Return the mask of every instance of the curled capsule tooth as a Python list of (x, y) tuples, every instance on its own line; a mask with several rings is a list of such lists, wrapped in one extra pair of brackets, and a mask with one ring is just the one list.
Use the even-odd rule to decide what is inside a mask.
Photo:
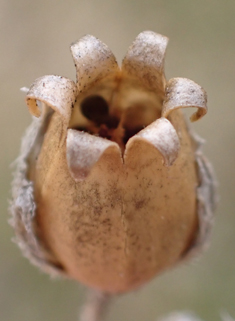
[(95, 37), (90, 35), (87, 35), (71, 45), (71, 51), (74, 61), (76, 69), (77, 83), (78, 90), (81, 92), (86, 90), (98, 81), (112, 73), (117, 72), (119, 68), (115, 57), (109, 48), (105, 44)]
[(141, 131), (134, 137), (131, 139), (140, 138), (146, 140), (150, 143), (156, 148), (157, 148), (162, 155), (163, 156), (165, 165), (169, 166), (173, 164), (177, 157), (180, 149), (180, 144), (178, 136), (172, 124), (168, 120), (164, 118), (160, 118), (151, 124)]
[(68, 123), (71, 115), (71, 111), (75, 101), (77, 94), (77, 88), (75, 83), (71, 80), (64, 77), (56, 76), (52, 75), (48, 75), (36, 79), (29, 89), (29, 90), (26, 96), (26, 102), (28, 106), (30, 113), (34, 116), (39, 117), (41, 113), (36, 101), (40, 101), (51, 107), (54, 111), (58, 112), (66, 123)]
[(70, 172), (75, 181), (80, 181), (85, 179), (89, 174), (92, 168), (104, 153), (110, 152), (112, 150), (120, 150), (117, 144), (111, 141), (104, 139), (100, 137), (94, 136), (87, 133), (71, 129), (69, 129), (68, 132), (66, 147), (67, 147), (66, 153), (68, 166)]
[(198, 108), (197, 112), (192, 115), (190, 119), (191, 121), (195, 121), (199, 119), (204, 116), (207, 112), (207, 108), (206, 104), (207, 102), (207, 98), (206, 93), (203, 88), (191, 80), (184, 78), (173, 78), (168, 81), (166, 85), (166, 94), (165, 99), (163, 104), (162, 115), (163, 117), (167, 117), (172, 111), (180, 108), (193, 107)]
[(151, 31), (146, 31), (139, 34), (133, 43), (130, 47), (124, 59), (123, 58), (122, 69), (123, 71), (130, 76), (140, 79), (143, 84), (148, 88), (157, 92), (157, 93), (164, 94), (165, 79), (164, 70), (164, 63), (165, 53), (168, 41), (168, 38), (159, 34), (155, 33)]

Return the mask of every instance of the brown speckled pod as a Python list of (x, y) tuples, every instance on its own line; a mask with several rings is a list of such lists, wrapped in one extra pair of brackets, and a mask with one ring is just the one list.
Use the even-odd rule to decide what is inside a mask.
[(111, 293), (125, 292), (140, 286), (159, 273), (201, 250), (209, 237), (215, 201), (214, 182), (210, 166), (201, 153), (199, 140), (193, 136), (180, 109), (187, 107), (196, 107), (197, 111), (190, 119), (194, 121), (206, 114), (206, 93), (199, 85), (185, 78), (176, 78), (166, 81), (164, 74), (164, 59), (168, 38), (147, 30), (139, 35), (129, 49), (120, 69), (114, 56), (107, 46), (93, 36), (86, 36), (70, 46), (77, 72), (77, 82), (54, 75), (41, 77), (34, 82), (27, 92), (26, 101), (34, 120), (24, 137), (13, 184), (12, 219), (17, 241), (26, 256), (48, 273), (66, 275), (96, 289)]

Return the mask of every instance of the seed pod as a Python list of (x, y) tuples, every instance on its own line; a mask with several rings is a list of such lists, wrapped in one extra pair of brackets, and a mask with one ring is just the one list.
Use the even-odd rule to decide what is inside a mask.
[(215, 200), (215, 186), (211, 167), (200, 151), (201, 142), (192, 133), (182, 114), (181, 108), (196, 107), (198, 111), (191, 117), (194, 122), (207, 113), (205, 90), (192, 81), (184, 78), (175, 78), (166, 82), (164, 74), (164, 58), (168, 39), (161, 35), (147, 31), (140, 34), (129, 49), (120, 69), (114, 56), (107, 46), (93, 36), (86, 36), (70, 46), (77, 73), (77, 83), (63, 77), (50, 75), (37, 79), (27, 92), (26, 101), (30, 112), (35, 117), (23, 140), (21, 154), (17, 161), (17, 169), (13, 183), (12, 222), (16, 232), (16, 240), (26, 256), (45, 271), (55, 275), (66, 275), (94, 288), (113, 293), (129, 291), (145, 283), (157, 274), (200, 251), (207, 243), (212, 222)]

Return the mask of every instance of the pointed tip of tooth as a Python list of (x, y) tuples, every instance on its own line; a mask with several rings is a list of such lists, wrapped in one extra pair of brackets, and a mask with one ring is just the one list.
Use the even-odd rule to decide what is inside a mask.
[(81, 181), (85, 179), (89, 174), (93, 167), (99, 160), (103, 154), (112, 148), (117, 150), (119, 150), (119, 146), (113, 142), (100, 137), (94, 136), (87, 133), (71, 129), (69, 128), (67, 138), (67, 148), (66, 152), (67, 160), (68, 167), (71, 175), (75, 181)]
[(144, 139), (150, 143), (161, 153), (164, 160), (164, 164), (167, 166), (171, 166), (177, 158), (180, 149), (180, 145), (178, 136), (172, 124), (168, 120), (164, 118), (160, 118), (148, 126), (137, 134), (136, 136)]

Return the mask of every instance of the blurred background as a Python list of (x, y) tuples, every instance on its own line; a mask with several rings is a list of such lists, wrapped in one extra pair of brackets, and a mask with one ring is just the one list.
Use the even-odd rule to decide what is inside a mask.
[(110, 307), (107, 317), (108, 321), (152, 321), (173, 310), (191, 310), (207, 321), (219, 321), (221, 312), (226, 311), (235, 318), (235, 174), (235, 109), (234, 105), (235, 99), (235, 1), (207, 0), (188, 1), (184, 0), (138, 0), (134, 1), (118, 0), (69, 0), (65, 1), (53, 0), (30, 1), (0, 0), (0, 87), (1, 107), (0, 144), (1, 148), (0, 159), (0, 205), (1, 209), (0, 222), (0, 320), (19, 321), (75, 321), (82, 304), (85, 292), (84, 287), (67, 280), (53, 281), (34, 267), (23, 257), (16, 245), (12, 242), (13, 232), (8, 223), (8, 205), (12, 175), (10, 165), (19, 153), (21, 138), (31, 121), (31, 117), (24, 102), (24, 94), (18, 90), (22, 87), (30, 85), (37, 77), (49, 74), (63, 75), (75, 79), (75, 71), (69, 49), (69, 44), (87, 33), (97, 36), (111, 48), (120, 62), (128, 47), (137, 35), (144, 30), (152, 30), (170, 37), (166, 60), (166, 75), (168, 79), (172, 77), (187, 77), (197, 82), (205, 88), (208, 94), (209, 114), (197, 123), (193, 124), (194, 129), (207, 140), (203, 150), (214, 166), (219, 183), (220, 201), (217, 211), (211, 246), (201, 259), (166, 273), (136, 292), (122, 296)]

